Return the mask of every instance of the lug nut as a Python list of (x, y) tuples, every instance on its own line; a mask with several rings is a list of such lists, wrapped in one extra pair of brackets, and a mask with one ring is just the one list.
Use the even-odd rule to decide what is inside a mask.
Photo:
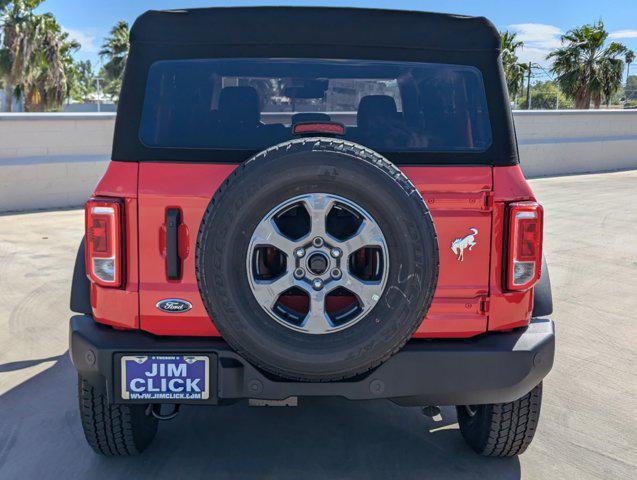
[(324, 240), (320, 237), (315, 237), (312, 242), (313, 245), (318, 248), (322, 247), (324, 243)]
[(341, 257), (342, 253), (342, 251), (341, 250), (337, 248), (333, 248), (332, 250), (331, 248), (330, 254), (333, 258), (337, 258)]
[(334, 268), (330, 273), (331, 277), (336, 280), (341, 278), (342, 274), (341, 270), (337, 268)]
[(312, 287), (316, 290), (321, 290), (323, 287), (323, 281), (320, 279), (318, 278), (312, 281)]
[(301, 268), (296, 268), (294, 271), (294, 277), (298, 279), (301, 279), (305, 277), (305, 271)]
[(295, 252), (295, 256), (298, 258), (303, 258), (305, 255), (305, 249), (301, 247), (302, 248), (298, 248)]

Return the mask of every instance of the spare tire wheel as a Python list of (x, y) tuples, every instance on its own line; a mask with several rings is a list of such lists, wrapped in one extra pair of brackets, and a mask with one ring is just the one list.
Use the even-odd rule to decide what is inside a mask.
[(432, 301), (438, 274), (438, 245), (434, 226), (428, 209), (415, 187), (394, 165), (377, 153), (351, 142), (321, 138), (304, 138), (290, 141), (265, 150), (236, 168), (214, 195), (203, 217), (197, 240), (196, 272), (200, 292), (208, 313), (225, 340), (241, 355), (258, 367), (286, 378), (309, 381), (332, 381), (365, 373), (385, 361), (408, 341), (425, 316)]

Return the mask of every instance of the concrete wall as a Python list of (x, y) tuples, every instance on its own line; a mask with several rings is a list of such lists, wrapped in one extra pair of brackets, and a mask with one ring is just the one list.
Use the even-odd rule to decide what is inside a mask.
[[(115, 114), (111, 113), (93, 113), (17, 114), (0, 114), (0, 211), (26, 210), (78, 206), (84, 202), (105, 170), (110, 156)], [(607, 171), (622, 169), (637, 169), (637, 111), (518, 111), (514, 113), (522, 167), (528, 177)]]
[(602, 110), (588, 111), (565, 110), (561, 111), (515, 111), (514, 116), (522, 167), (526, 177), (534, 177), (608, 171), (626, 169), (637, 169), (637, 110)]
[(13, 113), (0, 115), (0, 211), (43, 209), (82, 205), (105, 170), (110, 159), (115, 114), (75, 114), (57, 113), (53, 114)]

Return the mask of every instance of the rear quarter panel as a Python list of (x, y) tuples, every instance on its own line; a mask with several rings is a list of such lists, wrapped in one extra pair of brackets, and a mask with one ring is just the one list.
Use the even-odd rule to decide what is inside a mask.
[(123, 257), (124, 284), (123, 288), (103, 288), (91, 282), (90, 293), (90, 299), (94, 317), (96, 321), (119, 328), (132, 329), (139, 328), (139, 290), (138, 219), (137, 186), (139, 164), (130, 162), (111, 162), (104, 176), (96, 187), (93, 196), (117, 197), (123, 199), (124, 208), (123, 213), (124, 259)]

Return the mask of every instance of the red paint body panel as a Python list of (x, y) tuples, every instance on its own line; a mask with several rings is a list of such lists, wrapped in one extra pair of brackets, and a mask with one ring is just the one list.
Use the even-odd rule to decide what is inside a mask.
[[(488, 295), (491, 227), (491, 214), (488, 201), (492, 188), (491, 167), (407, 167), (402, 169), (422, 195), (431, 211), (439, 240), (440, 267), (438, 284), (432, 305), (426, 318), (416, 332), (415, 337), (468, 337), (486, 331), (487, 315), (479, 309), (484, 296)], [(472, 227), (478, 229), (477, 244), (461, 263), (449, 247), (455, 239), (469, 234)]]
[(489, 319), (488, 330), (506, 330), (527, 325), (530, 319), (533, 306), (533, 289), (522, 292), (504, 292), (503, 270), (505, 262), (505, 224), (506, 204), (515, 201), (536, 200), (518, 165), (512, 167), (497, 167), (493, 169), (494, 181), (494, 201), (492, 250), (493, 260), (490, 265), (491, 269)]
[(500, 167), (493, 167), (494, 191), (494, 202), (512, 202), (517, 201), (536, 200), (530, 186), (526, 180), (519, 165), (514, 166)]
[[(140, 308), (141, 328), (155, 334), (164, 335), (219, 336), (205, 309), (199, 293), (195, 272), (195, 255), (197, 235), (203, 215), (212, 197), (219, 186), (234, 169), (236, 165), (146, 163), (140, 163), (139, 183), (140, 273)], [(164, 236), (160, 233), (165, 223), (165, 213), (167, 208), (181, 208), (183, 229), (188, 229), (187, 244), (182, 246), (182, 279), (168, 281), (165, 269), (165, 253)], [(155, 305), (159, 300), (175, 297), (189, 301), (193, 308), (187, 312), (176, 315), (158, 310)]]
[[(92, 286), (92, 299), (96, 320), (122, 328), (139, 328), (159, 335), (218, 336), (219, 332), (209, 318), (199, 294), (195, 273), (195, 255), (197, 235), (202, 217), (214, 193), (236, 166), (215, 164), (130, 163), (112, 162), (105, 176), (96, 189), (95, 195), (122, 197), (125, 201), (126, 254), (125, 263), (125, 289), (112, 289)], [(527, 325), (532, 308), (532, 291), (512, 293), (502, 291), (502, 266), (504, 251), (504, 215), (506, 202), (535, 199), (519, 167), (446, 167), (424, 166), (402, 169), (421, 193), (431, 211), (438, 235), (440, 251), (440, 271), (438, 285), (429, 313), (413, 336), (423, 338), (446, 337), (469, 337), (491, 330), (502, 330)], [(165, 268), (165, 216), (167, 208), (180, 208), (182, 216), (179, 251), (182, 262), (182, 279), (168, 281)], [(477, 228), (476, 245), (460, 262), (450, 247), (453, 241), (470, 233), (469, 228)], [(171, 297), (185, 299), (192, 303), (192, 310), (181, 314), (164, 313), (156, 308), (157, 301)]]
[(111, 288), (99, 287), (92, 283), (91, 294), (91, 303), (96, 321), (118, 327), (131, 329), (139, 328), (139, 276), (137, 191), (138, 163), (111, 162), (104, 176), (95, 188), (93, 196), (122, 198), (124, 202), (123, 220), (124, 224), (124, 256), (123, 260), (124, 288)]

